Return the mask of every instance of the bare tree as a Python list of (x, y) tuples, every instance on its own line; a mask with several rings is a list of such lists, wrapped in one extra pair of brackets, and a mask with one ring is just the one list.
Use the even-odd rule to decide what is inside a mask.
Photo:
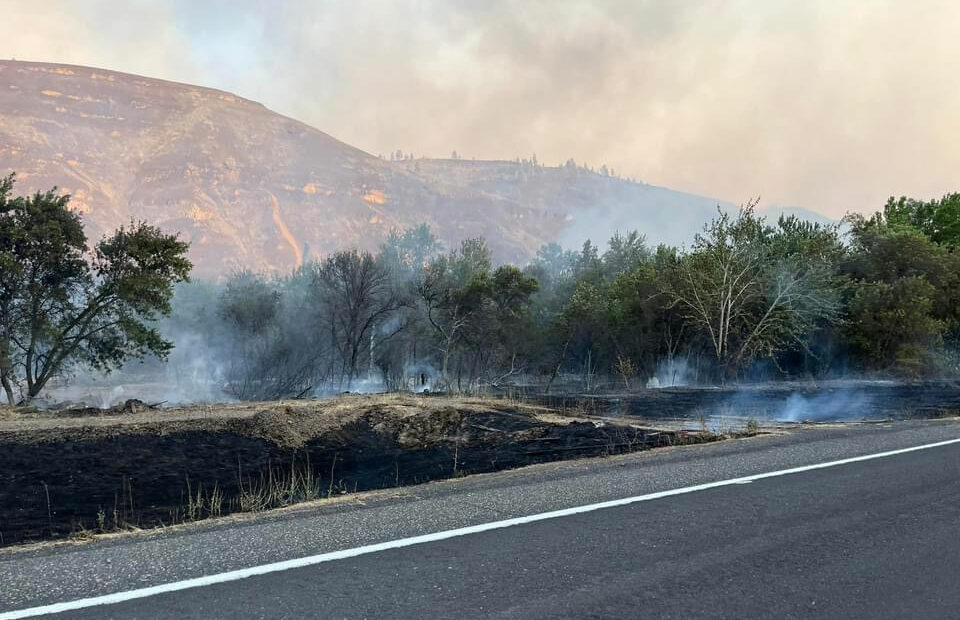
[(315, 271), (315, 289), (325, 309), (325, 321), (333, 343), (339, 354), (341, 364), (340, 383), (349, 389), (362, 364), (364, 354), (371, 349), (370, 343), (375, 331), (400, 305), (400, 298), (392, 286), (388, 269), (370, 253), (352, 250), (338, 252), (324, 260)]
[(423, 306), (427, 320), (437, 336), (437, 346), (441, 359), (441, 367), (440, 371), (441, 381), (447, 390), (450, 386), (449, 363), (457, 345), (462, 337), (462, 333), (473, 310), (456, 285), (450, 272), (450, 262), (446, 256), (440, 256), (429, 265), (417, 285), (417, 295)]

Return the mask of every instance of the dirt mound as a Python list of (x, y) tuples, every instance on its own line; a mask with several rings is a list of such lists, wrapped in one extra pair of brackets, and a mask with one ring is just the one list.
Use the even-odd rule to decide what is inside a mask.
[(322, 436), (348, 436), (357, 427), (365, 428), (404, 448), (417, 448), (445, 444), (467, 445), (508, 439), (521, 432), (526, 438), (532, 430), (558, 423), (541, 420), (534, 411), (502, 411), (503, 405), (494, 401), (459, 401), (455, 404), (448, 398), (420, 399), (395, 395), (391, 396), (346, 396), (330, 401), (317, 401), (305, 404), (265, 408), (251, 416), (238, 421), (231, 427), (237, 434), (265, 439), (281, 447), (298, 448)]
[(401, 446), (418, 446), (433, 443), (443, 443), (462, 436), (465, 424), (465, 412), (451, 407), (441, 407), (427, 416), (420, 415), (406, 416), (390, 415), (388, 411), (378, 410), (366, 413), (366, 422), (376, 431), (392, 438)]
[(294, 448), (301, 448), (309, 441), (318, 437), (325, 432), (341, 428), (361, 415), (360, 408), (350, 414), (338, 414), (332, 411), (330, 406), (320, 405), (312, 407), (302, 407), (284, 406), (260, 410), (251, 417), (239, 420), (233, 430), (244, 436), (263, 438), (281, 447)]
[(508, 434), (544, 424), (568, 423), (569, 419), (558, 416), (545, 407), (517, 405), (494, 399), (460, 399), (442, 396), (426, 397), (408, 394), (346, 395), (331, 399), (298, 400), (276, 403), (232, 403), (163, 409), (133, 398), (109, 409), (76, 407), (42, 410), (20, 410), (0, 417), (0, 438), (23, 443), (77, 440), (83, 441), (128, 435), (159, 435), (197, 431), (230, 432), (240, 436), (266, 440), (279, 447), (297, 448), (322, 435), (329, 435), (359, 424), (405, 446), (427, 445), (433, 443), (463, 443), (486, 439), (492, 434)]

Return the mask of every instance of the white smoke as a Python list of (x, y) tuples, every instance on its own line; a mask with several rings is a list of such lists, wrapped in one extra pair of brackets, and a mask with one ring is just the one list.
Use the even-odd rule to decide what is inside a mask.
[(688, 360), (685, 358), (670, 357), (672, 358), (663, 359), (658, 362), (656, 372), (648, 381), (646, 386), (648, 389), (657, 388), (685, 386), (691, 384), (690, 370)]
[(774, 420), (789, 422), (814, 421), (835, 421), (859, 419), (870, 417), (872, 398), (868, 395), (860, 391), (846, 391), (826, 392), (808, 396), (801, 393), (791, 394), (783, 408), (773, 416)]

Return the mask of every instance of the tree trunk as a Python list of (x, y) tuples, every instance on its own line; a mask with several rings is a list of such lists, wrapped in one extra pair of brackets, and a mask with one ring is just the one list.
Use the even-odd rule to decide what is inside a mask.
[(13, 388), (6, 373), (4, 373), (0, 378), (0, 384), (1, 382), (9, 405), (15, 405), (15, 399), (14, 395)]
[(9, 404), (14, 405), (13, 387), (10, 381), (12, 373), (12, 366), (9, 354), (9, 341), (5, 339), (0, 349), (0, 379)]

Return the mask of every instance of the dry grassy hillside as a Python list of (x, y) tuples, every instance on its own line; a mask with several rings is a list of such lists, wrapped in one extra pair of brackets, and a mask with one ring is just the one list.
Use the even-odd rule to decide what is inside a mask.
[(688, 237), (714, 210), (716, 201), (575, 169), (534, 167), (510, 162), (447, 160), (385, 161), (339, 141), (307, 125), (275, 113), (257, 103), (221, 91), (86, 67), (0, 60), (0, 173), (17, 171), (20, 192), (46, 189), (55, 185), (72, 194), (94, 238), (135, 217), (181, 233), (192, 242), (192, 255), (200, 275), (216, 276), (240, 265), (270, 271), (290, 269), (305, 259), (348, 246), (375, 247), (389, 229), (427, 222), (449, 246), (468, 236), (485, 235), (499, 260), (524, 261), (543, 243), (556, 239), (578, 244), (587, 234), (601, 240), (613, 229), (640, 228), (656, 240), (678, 241)]

